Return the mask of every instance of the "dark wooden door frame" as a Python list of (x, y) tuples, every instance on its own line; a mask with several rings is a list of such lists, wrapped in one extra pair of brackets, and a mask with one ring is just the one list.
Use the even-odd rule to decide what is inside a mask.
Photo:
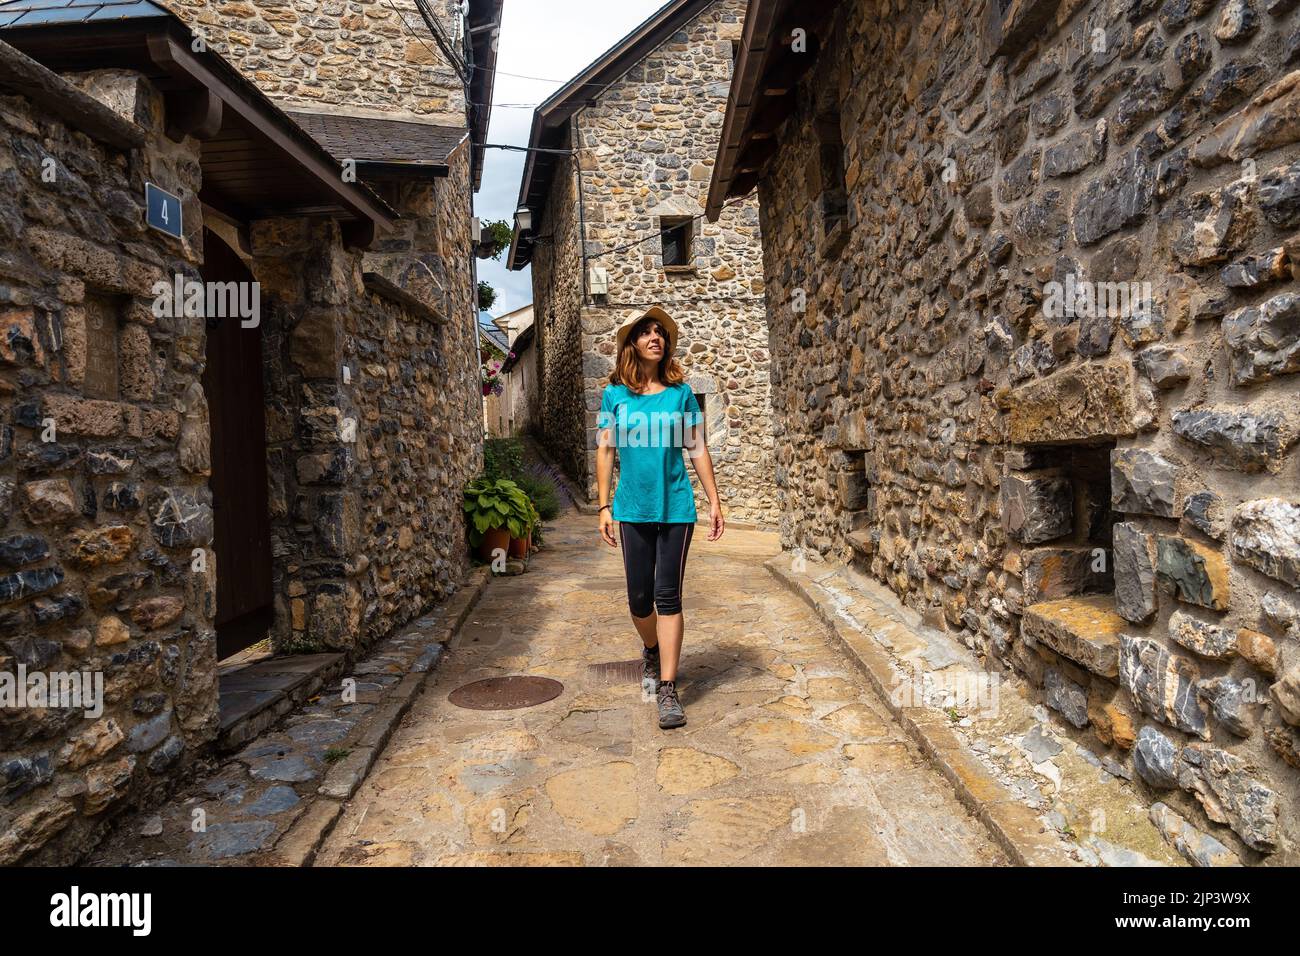
[[(213, 501), (216, 566), (216, 620), (218, 659), (224, 659), (264, 638), (273, 620), (272, 559), (268, 496), (262, 341), (262, 326), (244, 327), (238, 317), (208, 318), (206, 322), (206, 362), (202, 382), (209, 409), (211, 474), (209, 480)], [(204, 282), (254, 282), (254, 277), (237, 254), (214, 232), (204, 229)]]

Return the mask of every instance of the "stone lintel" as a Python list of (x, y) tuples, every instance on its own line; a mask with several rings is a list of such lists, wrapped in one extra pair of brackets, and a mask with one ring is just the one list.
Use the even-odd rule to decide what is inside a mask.
[(1137, 434), (1139, 403), (1135, 388), (1133, 371), (1129, 364), (1121, 361), (1089, 362), (1067, 368), (1013, 390), (1009, 400), (1010, 408), (1008, 441), (1013, 444), (1057, 444), (1109, 439)]

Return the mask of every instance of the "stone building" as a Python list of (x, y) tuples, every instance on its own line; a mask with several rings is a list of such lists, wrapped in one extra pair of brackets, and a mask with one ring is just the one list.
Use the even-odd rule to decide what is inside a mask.
[(535, 335), (532, 303), (492, 320), (508, 341), (509, 353), (501, 368), (504, 384), (496, 420), (489, 422), (489, 433), (495, 437), (510, 437), (533, 431), (533, 417), (539, 405), (536, 358), (536, 350), (532, 347)]
[[(699, 401), (725, 513), (738, 521), (774, 526), (777, 519), (768, 397), (768, 354), (756, 203), (746, 201), (727, 208), (718, 224), (705, 224), (702, 214), (743, 13), (741, 0), (679, 0), (669, 3), (542, 104), (535, 113), (519, 201), (531, 217), (530, 229), (517, 229), (507, 262), (512, 270), (532, 265), (540, 389), (537, 427), (543, 444), (568, 473), (595, 499), (595, 421), (613, 357), (613, 330), (632, 311), (658, 304), (674, 316), (682, 330), (678, 354)], [(697, 487), (700, 507), (707, 503)]]
[[(499, 370), (510, 354), (510, 348), (506, 333), (491, 322), (487, 313), (481, 313), (479, 323), (479, 362), (486, 375), (495, 369)], [(485, 391), (483, 398), (483, 425), (486, 436), (494, 438), (503, 437), (502, 432), (504, 427), (503, 396), (491, 391)]]
[[(0, 862), (69, 862), (91, 849), (115, 811), (158, 798), (196, 759), (229, 741), (238, 723), (273, 719), (286, 705), (278, 689), (218, 686), (217, 661), (269, 635), (275, 653), (314, 652), (295, 667), (323, 674), (453, 593), (468, 570), (459, 492), (482, 463), (470, 201), (481, 159), (493, 65), (490, 28), (499, 21), (501, 0), (471, 2), (465, 23), (443, 2), (440, 32), (456, 62), (420, 52), (435, 40), (408, 3), (405, 28), (386, 4), (261, 2), (164, 8), (147, 3), (17, 2), (0, 3), (0, 179), (0, 645), (0, 678), (83, 674), (103, 680), (102, 707), (0, 707)], [(146, 226), (146, 183), (177, 198), (159, 206)], [(157, 228), (164, 210), (181, 221), (176, 237)]]
[(988, 660), (1012, 668), (1068, 726), (1101, 747), (1152, 798), (1175, 806), (1251, 862), (1300, 862), (1300, 465), (1296, 375), (1300, 365), (1300, 27), (1295, 0), (855, 0), (833, 5), (751, 0), (710, 193), (709, 218), (726, 217), (724, 203), (758, 189), (763, 239), (783, 544), (858, 565)]

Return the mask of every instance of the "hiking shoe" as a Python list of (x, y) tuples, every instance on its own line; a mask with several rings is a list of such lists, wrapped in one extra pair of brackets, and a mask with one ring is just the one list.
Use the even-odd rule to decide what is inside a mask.
[(646, 699), (655, 693), (659, 682), (660, 670), (660, 658), (658, 644), (652, 648), (642, 647), (642, 671), (641, 686)]
[(657, 700), (659, 727), (665, 729), (680, 727), (686, 723), (686, 717), (678, 696), (674, 681), (659, 681), (657, 688)]

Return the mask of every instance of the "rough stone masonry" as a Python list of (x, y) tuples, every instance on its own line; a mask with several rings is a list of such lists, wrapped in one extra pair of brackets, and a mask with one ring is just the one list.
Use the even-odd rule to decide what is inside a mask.
[[(154, 282), (200, 277), (210, 228), (236, 248), (261, 289), (260, 327), (274, 617), (270, 633), (276, 652), (335, 650), (351, 656), (455, 592), (469, 570), (459, 492), (482, 457), (470, 230), (472, 162), (468, 138), (447, 157), (448, 176), (388, 191), (399, 221), (366, 251), (346, 244), (338, 222), (310, 214), (255, 218), (237, 239), (229, 221), (199, 201), (205, 149), (193, 135), (172, 141), (164, 94), (138, 72), (101, 70), (46, 80), (63, 97), (89, 92), (98, 128), (120, 124), (134, 137), (131, 147), (106, 145), (19, 95), (0, 97), (0, 540), (0, 673), (90, 671), (105, 676), (105, 711), (95, 719), (58, 707), (0, 711), (0, 862), (68, 863), (87, 853), (123, 807), (154, 801), (209, 752), (219, 725), (215, 618), (218, 583), (230, 566), (215, 560), (212, 471), (252, 462), (211, 460), (209, 404), (201, 379), (210, 340), (203, 316), (156, 314)], [(464, 86), (446, 68), (411, 52), (391, 11), (378, 5), (269, 3), (178, 6), (204, 32), (209, 56), (232, 56), (260, 87), (293, 105), (348, 100), (383, 116), (403, 103), (420, 116), (442, 113), (466, 126)], [(146, 180), (182, 197), (186, 232), (178, 241), (144, 226)], [(303, 33), (328, 43), (307, 76)], [(355, 84), (371, 68), (388, 70), (389, 84)]]
[(856, 0), (836, 6), (760, 184), (780, 502), (785, 546), (858, 561), (936, 624), (1032, 684), (1063, 721), (1107, 749), (1148, 794), (1199, 820), (1249, 862), (1300, 862), (1300, 407), (1300, 289), (1300, 18), (1295, 0)]

